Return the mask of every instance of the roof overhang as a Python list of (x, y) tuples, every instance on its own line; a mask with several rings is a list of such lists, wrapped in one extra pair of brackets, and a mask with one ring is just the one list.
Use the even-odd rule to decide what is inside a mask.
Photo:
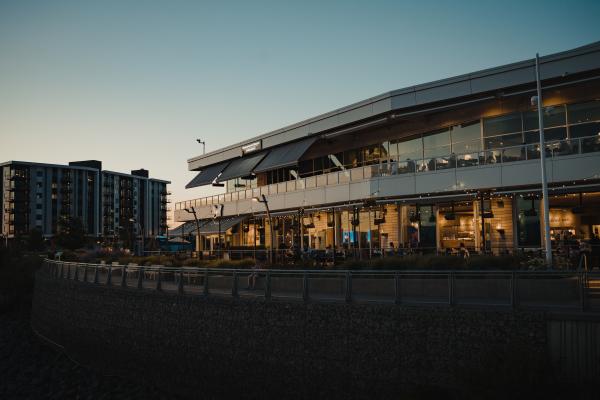
[[(535, 83), (535, 58), (484, 70), (389, 92), (330, 112), (223, 148), (188, 160), (188, 170), (197, 170), (216, 163), (243, 156), (243, 147), (260, 140), (263, 149), (268, 149), (308, 137), (323, 135), (339, 129), (352, 128), (353, 125), (376, 119), (386, 114), (391, 115), (408, 111), (414, 111), (420, 108), (426, 109), (444, 102), (471, 100), (511, 88)], [(540, 58), (540, 73), (542, 81), (549, 80), (600, 69), (600, 41), (585, 46), (570, 50), (545, 56)]]

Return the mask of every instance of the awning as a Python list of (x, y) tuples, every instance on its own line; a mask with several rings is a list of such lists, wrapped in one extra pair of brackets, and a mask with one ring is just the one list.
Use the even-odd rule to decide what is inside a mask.
[(258, 165), (253, 171), (257, 173), (290, 166), (297, 164), (298, 161), (315, 141), (317, 140), (317, 136), (312, 138), (308, 138), (273, 149)]
[(194, 179), (188, 183), (185, 187), (187, 189), (205, 185), (211, 184), (218, 175), (226, 168), (230, 161), (225, 162), (219, 163), (208, 167), (204, 169), (194, 177)]
[[(202, 235), (217, 234), (219, 233), (219, 223), (218, 219), (207, 219), (200, 221), (200, 232)], [(220, 231), (222, 235), (227, 230), (240, 223), (245, 217), (239, 217), (221, 218), (220, 227)], [(192, 231), (191, 234), (196, 234), (196, 231)]]
[(189, 221), (175, 228), (171, 229), (169, 229), (169, 235), (170, 237), (185, 236), (189, 235), (191, 233), (196, 230), (196, 228), (195, 221)]
[(229, 165), (218, 178), (218, 182), (223, 182), (227, 180), (251, 175), (252, 171), (260, 161), (264, 158), (267, 153), (263, 151), (259, 153), (247, 156), (233, 160)]

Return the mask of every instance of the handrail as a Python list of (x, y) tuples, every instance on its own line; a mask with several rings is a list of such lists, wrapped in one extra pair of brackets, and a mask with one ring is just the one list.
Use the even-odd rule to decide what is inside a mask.
[[(382, 302), (397, 304), (444, 304), (451, 306), (463, 304), (486, 306), (517, 307), (540, 306), (567, 309), (589, 310), (588, 289), (590, 280), (600, 281), (600, 271), (592, 271), (462, 270), (356, 270), (256, 269), (181, 267), (83, 263), (45, 259), (42, 266), (55, 279), (64, 279), (111, 287), (119, 287), (134, 290), (149, 289), (180, 294), (205, 296), (212, 294), (237, 298), (244, 296), (262, 297), (267, 301), (273, 298), (297, 299), (303, 301), (344, 301), (349, 303), (357, 301)], [(240, 279), (246, 279), (249, 287), (240, 284)], [(559, 298), (547, 299), (548, 292)], [(258, 283), (262, 286), (262, 290), (255, 290)], [(537, 294), (541, 299), (528, 299)]]
[[(452, 169), (483, 165), (508, 163), (518, 161), (525, 161), (539, 158), (540, 146), (539, 142), (470, 152), (452, 153), (440, 156), (425, 158), (400, 160), (390, 162), (384, 161), (380, 163), (311, 176), (250, 189), (193, 199), (175, 203), (175, 210), (180, 210), (187, 207), (195, 207), (253, 198), (262, 194), (269, 195), (284, 193), (332, 184), (369, 179), (373, 177), (394, 175), (415, 174), (440, 170)], [(545, 142), (546, 150), (551, 158), (560, 157), (565, 155), (580, 154), (599, 151), (594, 145), (600, 145), (600, 136), (595, 135), (583, 137), (551, 141)], [(438, 160), (445, 160), (449, 167), (438, 168)], [(505, 155), (514, 150), (519, 150), (519, 157)], [(593, 139), (591, 151), (583, 146)], [(460, 161), (469, 161), (468, 165), (460, 165)], [(488, 159), (488, 155), (494, 156)], [(433, 168), (429, 168), (430, 162)], [(565, 147), (561, 147), (564, 143)]]

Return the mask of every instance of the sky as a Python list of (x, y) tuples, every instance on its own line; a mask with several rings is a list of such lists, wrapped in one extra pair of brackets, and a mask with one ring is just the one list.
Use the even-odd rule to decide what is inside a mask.
[(238, 1), (60, 1), (0, 0), (0, 161), (17, 160), (64, 164), (74, 160), (99, 159), (105, 169), (122, 172), (145, 167), (154, 178), (170, 180), (173, 202), (215, 194), (215, 188), (183, 189), (196, 173), (188, 171), (186, 160), (203, 152), (195, 138), (205, 139), (207, 152), (388, 91), (526, 59), (565, 50), (600, 40), (600, 1), (425, 1)]

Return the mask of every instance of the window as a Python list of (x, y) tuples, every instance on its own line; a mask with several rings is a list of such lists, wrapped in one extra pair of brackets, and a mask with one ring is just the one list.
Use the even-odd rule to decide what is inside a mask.
[[(566, 127), (558, 127), (560, 128), (544, 129), (544, 138), (545, 142), (557, 141), (566, 139), (567, 134), (566, 133)], [(525, 132), (525, 143), (539, 143), (539, 130), (534, 131)]]
[(596, 136), (600, 135), (600, 123), (585, 123), (587, 124), (582, 124), (570, 126), (569, 131), (570, 129), (570, 134), (571, 138), (579, 138), (589, 136)]
[(360, 151), (356, 150), (349, 150), (344, 152), (344, 165), (348, 168), (354, 168), (360, 166), (362, 163), (362, 156), (361, 158), (362, 153)]
[(526, 247), (536, 247), (541, 245), (541, 235), (539, 213), (539, 200), (522, 198), (518, 196), (517, 201), (518, 216), (517, 221), (517, 227), (518, 245)]
[(506, 134), (511, 133), (521, 132), (522, 128), (521, 119), (521, 113), (515, 113), (497, 117), (489, 118), (484, 119), (484, 126), (483, 133), (484, 137), (488, 137)]
[(444, 131), (424, 135), (423, 138), (424, 158), (443, 157), (451, 154), (451, 146), (450, 133), (449, 129)]
[(481, 125), (479, 121), (478, 122), (463, 124), (451, 128), (452, 152), (457, 154), (475, 152), (480, 151), (481, 143)]
[(568, 114), (569, 124), (575, 124), (596, 121), (600, 121), (600, 101), (593, 101), (591, 102), (569, 105), (567, 106)]
[(423, 138), (419, 137), (414, 139), (398, 143), (398, 157), (400, 161), (404, 161), (408, 159), (414, 160), (423, 158), (423, 144), (422, 139)]
[[(566, 123), (566, 114), (564, 105), (558, 105), (560, 106), (545, 107), (543, 110), (544, 128), (549, 128), (559, 126), (564, 126)], [(524, 131), (533, 130), (539, 130), (539, 119), (537, 110), (533, 110), (524, 113), (523, 117)]]
[(504, 147), (517, 146), (523, 144), (523, 137), (521, 133), (517, 133), (515, 134), (505, 135), (492, 137), (488, 138), (485, 138), (485, 148), (488, 149), (500, 148)]

